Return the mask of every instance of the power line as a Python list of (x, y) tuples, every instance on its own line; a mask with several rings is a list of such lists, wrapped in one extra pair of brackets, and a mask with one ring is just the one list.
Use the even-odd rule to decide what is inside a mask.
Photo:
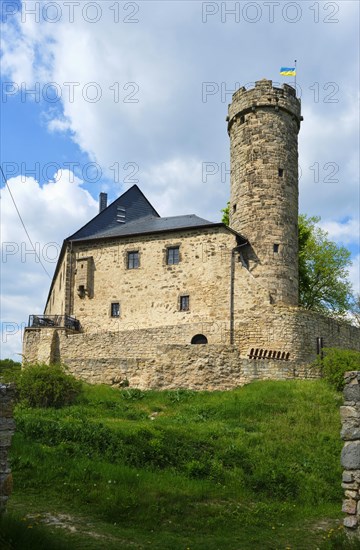
[(19, 218), (25, 232), (36, 256), (43, 269), (50, 279), (51, 279), (51, 277), (41, 260), (40, 256), (38, 254), (29, 234), (24, 222), (22, 218), (8, 183), (1, 165), (0, 166), (0, 170), (2, 174), (5, 184), (8, 190)]

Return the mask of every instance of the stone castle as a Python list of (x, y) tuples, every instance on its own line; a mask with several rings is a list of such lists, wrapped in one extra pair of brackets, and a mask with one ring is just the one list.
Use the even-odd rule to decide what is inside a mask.
[(44, 315), (32, 315), (24, 336), (24, 356), (26, 361), (63, 362), (76, 375), (90, 382), (144, 388), (230, 389), (256, 379), (277, 379), (315, 376), (310, 366), (322, 346), (334, 346), (360, 350), (360, 329), (298, 307), (298, 134), (302, 120), (300, 102), (291, 86), (274, 87), (270, 80), (261, 80), (251, 89), (240, 88), (233, 96), (227, 119), (231, 158), (231, 188), (229, 210), (229, 225), (209, 222), (192, 214), (165, 218), (160, 216), (135, 184), (107, 207), (107, 196), (101, 192), (99, 214), (64, 242), (49, 292)]

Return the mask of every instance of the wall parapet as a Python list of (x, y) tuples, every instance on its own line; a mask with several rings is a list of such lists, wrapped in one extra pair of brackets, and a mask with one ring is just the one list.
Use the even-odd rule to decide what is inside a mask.
[(342, 425), (341, 434), (344, 444), (341, 455), (341, 464), (343, 468), (342, 483), (345, 498), (343, 502), (342, 510), (346, 515), (343, 522), (347, 533), (360, 539), (360, 435), (360, 371), (345, 372), (344, 405), (340, 407), (341, 421)]
[(11, 445), (11, 441), (15, 428), (15, 422), (13, 418), (13, 408), (16, 394), (16, 390), (13, 384), (0, 384), (0, 515), (5, 511), (7, 502), (12, 490), (12, 476), (8, 460), (8, 453)]

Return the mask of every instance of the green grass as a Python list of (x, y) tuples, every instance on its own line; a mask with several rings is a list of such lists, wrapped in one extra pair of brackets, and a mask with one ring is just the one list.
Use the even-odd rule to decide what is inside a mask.
[[(60, 409), (32, 409), (18, 405), (15, 412), (17, 430), (13, 442), (11, 457), (15, 488), (1, 527), (7, 542), (12, 536), (14, 543), (3, 548), (42, 548), (40, 541), (47, 539), (44, 548), (125, 548), (149, 548), (179, 550), (285, 549), (350, 548), (338, 527), (342, 500), (340, 457), (341, 448), (339, 410), (342, 397), (321, 381), (260, 382), (229, 392), (195, 392), (183, 390), (158, 392), (127, 389), (118, 390), (103, 386), (84, 386), (84, 395), (77, 404)], [(50, 522), (59, 521), (56, 529)]]

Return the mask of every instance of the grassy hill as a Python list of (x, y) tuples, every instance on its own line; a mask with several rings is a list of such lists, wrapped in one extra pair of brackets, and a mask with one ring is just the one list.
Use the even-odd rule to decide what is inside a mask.
[(15, 415), (17, 423), (11, 454), (15, 489), (8, 503), (8, 512), (1, 524), (0, 547), (7, 549), (105, 549), (210, 550), (351, 548), (344, 542), (340, 527), (342, 490), (340, 459), (341, 450), (339, 408), (343, 397), (320, 381), (257, 382), (230, 392), (195, 392), (184, 390), (156, 392), (85, 385), (84, 395), (78, 404), (60, 409), (31, 409), (18, 404)]

